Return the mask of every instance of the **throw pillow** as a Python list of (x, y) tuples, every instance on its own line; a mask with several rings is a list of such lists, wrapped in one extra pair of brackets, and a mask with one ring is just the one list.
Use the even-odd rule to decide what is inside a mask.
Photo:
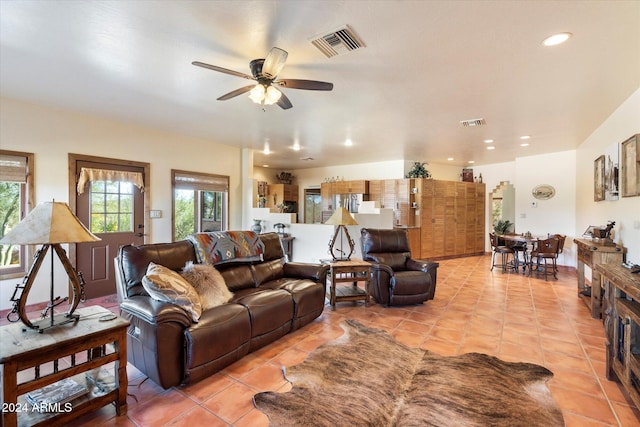
[(234, 296), (227, 287), (224, 278), (216, 268), (209, 264), (195, 264), (189, 260), (185, 266), (181, 274), (183, 278), (187, 280), (193, 287), (199, 296), (203, 311), (226, 303)]
[(197, 322), (201, 315), (202, 311), (201, 301), (193, 286), (176, 272), (166, 267), (150, 262), (145, 275), (142, 280), (142, 285), (152, 298), (159, 301), (168, 302), (179, 306), (188, 312), (191, 316), (194, 322)]

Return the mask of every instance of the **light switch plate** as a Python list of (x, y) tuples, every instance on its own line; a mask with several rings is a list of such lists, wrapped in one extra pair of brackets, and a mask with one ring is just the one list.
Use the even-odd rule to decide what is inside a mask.
[(162, 211), (160, 210), (150, 210), (150, 218), (162, 218)]

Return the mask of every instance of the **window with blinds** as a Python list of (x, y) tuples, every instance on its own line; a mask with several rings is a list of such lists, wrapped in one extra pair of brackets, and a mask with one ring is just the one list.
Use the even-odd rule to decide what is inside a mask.
[(172, 170), (173, 204), (173, 237), (174, 241), (183, 239), (195, 232), (227, 230), (228, 222), (228, 208), (229, 176), (176, 170)]
[[(30, 153), (23, 153), (4, 150), (0, 150), (0, 239), (22, 220), (33, 206), (32, 200), (33, 190), (33, 163), (34, 155)], [(17, 277), (26, 273), (26, 264), (27, 254), (25, 246), (17, 245), (0, 245), (0, 278), (4, 279)]]

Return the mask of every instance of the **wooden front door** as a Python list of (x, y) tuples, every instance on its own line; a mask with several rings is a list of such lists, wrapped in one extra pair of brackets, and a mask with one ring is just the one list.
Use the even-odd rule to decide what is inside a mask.
[[(97, 242), (76, 244), (76, 262), (77, 270), (82, 273), (85, 280), (85, 294), (87, 299), (116, 294), (114, 259), (121, 244), (144, 244), (145, 229), (144, 202), (143, 192), (131, 182), (115, 180), (96, 180), (88, 183), (82, 195), (76, 192), (76, 214), (84, 225), (102, 240)], [(97, 161), (77, 160), (75, 164), (77, 177), (82, 168), (138, 172), (144, 175), (145, 167)]]

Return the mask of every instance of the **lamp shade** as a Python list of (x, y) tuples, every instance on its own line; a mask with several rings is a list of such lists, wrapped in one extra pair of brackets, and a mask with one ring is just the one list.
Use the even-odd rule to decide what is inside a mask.
[(66, 203), (53, 201), (41, 203), (26, 216), (17, 226), (12, 229), (0, 240), (0, 244), (51, 244), (72, 243), (90, 242), (102, 240), (87, 229), (73, 213)]
[(347, 209), (343, 207), (339, 207), (325, 223), (331, 225), (358, 225), (358, 224)]

